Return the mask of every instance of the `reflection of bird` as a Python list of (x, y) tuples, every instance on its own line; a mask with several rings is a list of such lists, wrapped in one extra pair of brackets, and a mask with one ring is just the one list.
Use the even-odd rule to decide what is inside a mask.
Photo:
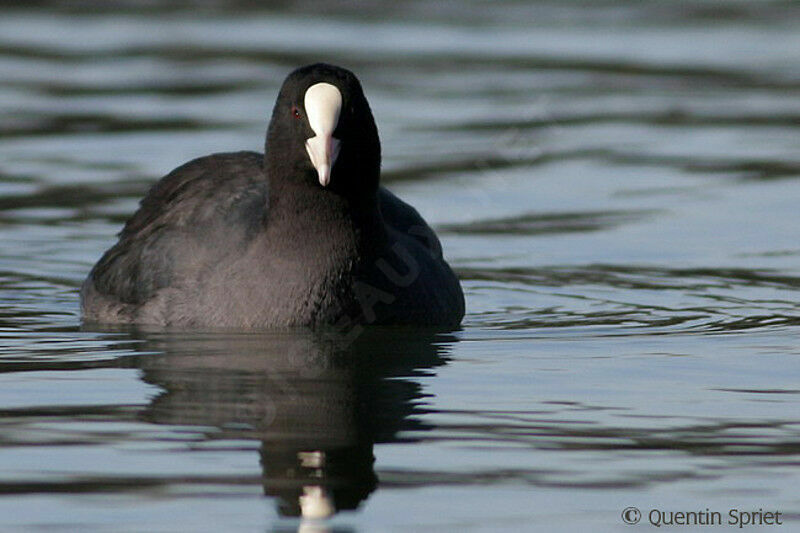
[(441, 342), (452, 338), (416, 330), (369, 328), (354, 340), (328, 332), (286, 331), (260, 335), (180, 335), (164, 333), (146, 334), (142, 350), (164, 352), (160, 355), (140, 355), (132, 363), (143, 371), (144, 380), (164, 389), (143, 412), (142, 418), (155, 423), (214, 427), (208, 438), (259, 440), (264, 493), (277, 499), (280, 514), (291, 516), (322, 517), (339, 510), (355, 509), (377, 487), (373, 451), (374, 443), (393, 441), (398, 431), (426, 429), (419, 421), (408, 418), (419, 410), (420, 384), (407, 378), (445, 363)]
[(119, 241), (96, 264), (82, 287), (83, 320), (98, 323), (132, 323), (191, 327), (208, 326), (245, 328), (352, 323), (458, 326), (465, 310), (461, 285), (443, 258), (437, 236), (414, 209), (380, 186), (380, 143), (372, 114), (357, 77), (345, 69), (319, 63), (291, 72), (281, 88), (268, 129), (266, 155), (249, 152), (215, 154), (183, 164), (155, 185), (121, 232)]

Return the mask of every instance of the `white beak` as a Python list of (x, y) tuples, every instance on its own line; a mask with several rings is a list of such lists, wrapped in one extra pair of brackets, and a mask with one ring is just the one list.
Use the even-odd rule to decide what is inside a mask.
[(317, 170), (320, 184), (324, 187), (330, 183), (332, 168), (338, 156), (340, 141), (333, 137), (338, 121), (342, 105), (342, 95), (338, 88), (331, 84), (322, 82), (312, 86), (305, 92), (304, 103), (305, 110), (310, 126), (316, 135), (306, 140), (306, 148), (313, 166)]

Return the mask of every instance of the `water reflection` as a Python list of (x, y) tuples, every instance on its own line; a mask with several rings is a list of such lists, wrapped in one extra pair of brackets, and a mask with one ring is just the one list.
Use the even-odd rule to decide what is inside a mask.
[(397, 441), (399, 431), (426, 429), (413, 415), (423, 413), (419, 403), (423, 395), (420, 383), (407, 377), (420, 375), (447, 361), (444, 343), (455, 339), (429, 331), (394, 329), (368, 330), (353, 339), (339, 333), (298, 331), (262, 335), (244, 334), (202, 335), (145, 333), (142, 350), (149, 352), (130, 359), (132, 365), (142, 370), (145, 381), (163, 388), (141, 415), (146, 421), (158, 424), (208, 426), (207, 440), (258, 439), (264, 495), (276, 498), (280, 515), (323, 518), (343, 510), (355, 510), (377, 487), (373, 450), (374, 443)]

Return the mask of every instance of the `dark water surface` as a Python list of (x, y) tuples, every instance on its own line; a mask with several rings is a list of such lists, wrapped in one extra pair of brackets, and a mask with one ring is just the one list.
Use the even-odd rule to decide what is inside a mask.
[[(0, 2), (0, 531), (524, 531), (630, 531), (619, 516), (626, 506), (673, 511), (781, 510), (786, 531), (800, 527), (800, 41), (800, 4), (791, 1), (363, 2), (140, 2)], [(341, 63), (360, 75), (378, 122), (384, 146), (384, 182), (434, 223), (466, 289), (468, 313), (461, 331), (437, 335), (414, 331), (370, 331), (354, 340), (300, 332), (205, 334), (80, 330), (77, 287), (153, 180), (190, 158), (218, 151), (260, 148), (277, 88), (289, 69), (317, 59)], [(310, 519), (339, 510), (330, 521)]]

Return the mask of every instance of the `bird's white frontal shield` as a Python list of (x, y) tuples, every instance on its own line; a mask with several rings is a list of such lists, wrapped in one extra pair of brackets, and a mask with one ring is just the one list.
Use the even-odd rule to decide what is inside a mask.
[(333, 137), (338, 121), (342, 105), (342, 95), (338, 88), (328, 83), (323, 82), (312, 85), (306, 92), (304, 99), (305, 111), (311, 128), (316, 135), (306, 140), (306, 149), (313, 165), (317, 171), (320, 184), (325, 187), (330, 183), (331, 171), (339, 151), (339, 140)]

